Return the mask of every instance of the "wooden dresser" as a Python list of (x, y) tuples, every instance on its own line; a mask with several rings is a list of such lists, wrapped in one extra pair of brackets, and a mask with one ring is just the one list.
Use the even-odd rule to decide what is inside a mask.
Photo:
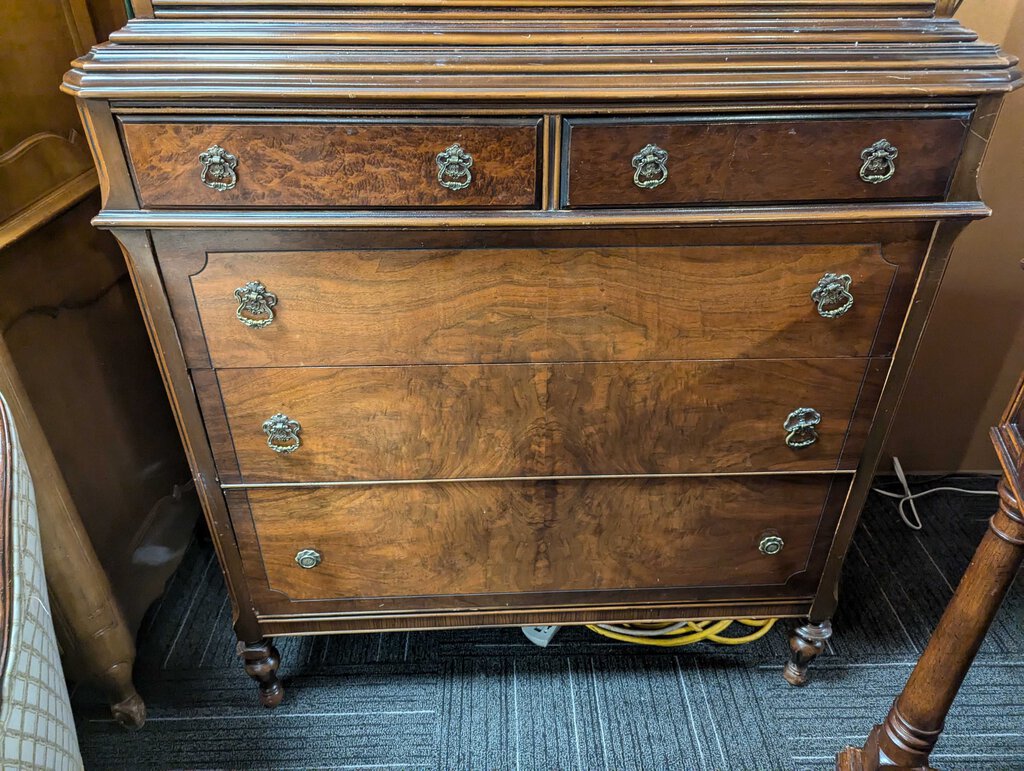
[(830, 633), (838, 575), (954, 237), (970, 220), (986, 216), (974, 179), (1002, 97), (1022, 78), (1014, 59), (978, 41), (930, 0), (617, 0), (422, 0), (135, 0), (136, 19), (73, 65), (63, 88), (76, 96), (104, 187), (104, 207), (94, 224), (113, 231), (124, 247), (231, 592), (240, 652), (267, 705), (282, 699), (271, 636), (468, 626), (751, 617), (798, 617), (786, 679), (799, 684)]

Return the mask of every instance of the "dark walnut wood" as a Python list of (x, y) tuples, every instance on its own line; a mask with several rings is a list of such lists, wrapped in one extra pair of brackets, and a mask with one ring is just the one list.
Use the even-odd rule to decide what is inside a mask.
[[(1018, 63), (956, 22), (937, 16), (933, 0), (677, 0), (664, 4), (134, 0), (138, 18), (74, 65), (63, 87), (76, 96), (104, 187), (104, 209), (96, 220), (123, 242), (230, 589), (237, 635), (263, 688), (274, 694), (277, 656), (259, 641), (274, 635), (491, 625), (566, 624), (675, 618), (802, 617), (786, 677), (800, 682), (837, 604), (838, 576), (955, 236), (970, 221), (990, 213), (979, 199), (975, 176), (1003, 94), (1020, 82)], [(473, 156), (473, 182), (464, 191), (445, 190), (438, 183), (435, 155), (456, 141)], [(200, 179), (199, 155), (215, 143), (237, 157), (237, 185), (212, 191)], [(273, 321), (258, 328), (239, 320), (237, 289), (258, 281), (274, 296)], [(877, 185), (861, 180), (862, 151), (883, 138), (899, 148), (894, 177)], [(668, 149), (664, 185), (638, 188), (631, 159), (646, 143)], [(798, 406), (820, 410), (819, 439), (805, 448), (787, 448), (783, 422)], [(301, 447), (268, 446), (262, 423), (280, 411), (301, 424)], [(843, 315), (820, 312), (812, 292), (849, 279), (853, 305)], [(778, 536), (786, 545), (777, 555), (763, 554), (760, 543)], [(822, 303), (822, 312), (841, 307), (842, 291)]]
[[(569, 119), (562, 133), (568, 145), (568, 168), (564, 204), (571, 207), (769, 202), (827, 200), (934, 199), (945, 197), (969, 124), (970, 114), (929, 118), (926, 114), (907, 118), (879, 115), (868, 118), (754, 121), (714, 118), (686, 118), (632, 121)], [(899, 150), (892, 179), (876, 184), (861, 180), (862, 152), (884, 138)], [(651, 143), (668, 152), (665, 183), (647, 190), (634, 185), (633, 156)]]
[[(123, 122), (122, 131), (143, 206), (186, 206), (409, 207), (413, 206), (518, 208), (538, 205), (538, 123), (536, 119), (523, 124), (485, 125), (446, 122), (432, 124), (392, 122), (267, 123), (179, 123)], [(202, 183), (200, 155), (216, 144), (236, 157), (236, 186), (229, 190), (214, 190)], [(455, 143), (472, 156), (471, 179), (467, 187), (457, 191), (441, 186), (436, 156)]]
[[(868, 421), (888, 367), (888, 360), (837, 359), (456, 366), (224, 369), (218, 375), (230, 445), (212, 437), (224, 481), (243, 483), (612, 474), (654, 474), (854, 470), (864, 437), (848, 448), (851, 421), (857, 408)], [(786, 444), (785, 420), (799, 407), (812, 407), (822, 416), (813, 445), (794, 449)], [(279, 412), (300, 422), (300, 448), (280, 454), (269, 448), (262, 423)], [(200, 396), (209, 417), (217, 410), (217, 391), (203, 391)], [(241, 473), (236, 480), (230, 470), (236, 460)]]
[[(270, 587), (295, 600), (405, 596), (414, 605), (416, 596), (589, 591), (706, 585), (731, 586), (781, 584), (806, 565), (831, 480), (828, 476), (789, 476), (778, 480), (758, 477), (660, 480), (606, 480), (529, 483), (459, 483), (307, 489), (254, 489), (247, 492)], [(313, 548), (323, 559), (315, 568), (304, 569), (295, 562), (297, 553)], [(786, 542), (779, 554), (767, 555), (758, 550), (761, 540), (772, 535)]]
[[(622, 360), (867, 356), (899, 268), (886, 259), (877, 244), (758, 245), (575, 248), (451, 249), (209, 253), (204, 266), (191, 279), (193, 297), (182, 298), (182, 305), (197, 306), (211, 362), (216, 367), (553, 361), (618, 361)], [(272, 324), (256, 330), (237, 320), (236, 289), (255, 279), (278, 298)], [(822, 318), (810, 295), (826, 273), (849, 274), (854, 306), (838, 318)]]
[(998, 426), (992, 429), (993, 442), (1003, 470), (998, 507), (975, 554), (907, 683), (883, 723), (874, 727), (863, 748), (846, 747), (837, 758), (837, 771), (876, 771), (887, 768), (909, 771), (929, 771), (931, 753), (942, 733), (947, 714), (997, 612), (1024, 560), (1024, 516), (1021, 506), (1024, 478), (1024, 382), (1022, 377), (1015, 395)]
[(267, 638), (253, 643), (247, 643), (241, 640), (237, 644), (237, 653), (243, 660), (245, 672), (258, 683), (260, 701), (265, 707), (272, 708), (278, 706), (283, 699), (284, 689), (277, 675), (280, 664), (280, 655), (276, 647)]

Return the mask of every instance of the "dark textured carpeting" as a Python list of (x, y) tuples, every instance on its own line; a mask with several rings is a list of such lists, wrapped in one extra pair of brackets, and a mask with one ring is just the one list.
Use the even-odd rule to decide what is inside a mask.
[[(920, 500), (926, 530), (915, 534), (900, 522), (890, 501), (872, 497), (845, 568), (841, 607), (827, 653), (816, 662), (810, 686), (792, 689), (780, 678), (788, 621), (751, 646), (725, 648), (703, 644), (675, 650), (617, 644), (581, 628), (561, 630), (547, 650), (532, 645), (518, 629), (504, 629), (289, 638), (278, 641), (287, 691), (283, 705), (273, 712), (258, 707), (255, 689), (235, 656), (228, 601), (212, 548), (198, 541), (142, 628), (136, 680), (150, 712), (143, 730), (129, 733), (110, 721), (106, 708), (93, 695), (79, 690), (74, 698), (83, 754), (89, 768), (151, 768), (284, 769), (288, 768), (552, 769), (827, 769), (841, 746), (861, 742), (902, 686), (980, 538), (996, 498), (942, 493)], [(940, 769), (1024, 769), (1024, 589), (1018, 582), (1000, 613), (948, 721), (946, 732), (932, 759)], [(991, 490), (994, 479), (955, 479), (958, 485)]]

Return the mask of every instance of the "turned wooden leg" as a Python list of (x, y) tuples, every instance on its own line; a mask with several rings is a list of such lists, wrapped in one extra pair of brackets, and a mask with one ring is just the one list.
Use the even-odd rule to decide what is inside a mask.
[(146, 719), (146, 708), (131, 680), (136, 651), (134, 639), (85, 529), (64, 477), (29, 399), (5, 341), (0, 336), (0, 390), (7, 399), (32, 478), (36, 498), (44, 565), (55, 630), (68, 673), (100, 687), (109, 700), (113, 717), (127, 727), (141, 727)]
[(880, 768), (922, 771), (929, 769), (930, 754), (941, 734), (946, 715), (1024, 558), (1024, 523), (1018, 502), (1004, 481), (1000, 483), (1000, 504), (968, 568), (901, 694), (897, 698), (883, 724), (874, 727), (864, 748), (846, 748), (837, 759), (837, 768), (846, 771), (875, 771)]
[(277, 676), (277, 672), (280, 665), (280, 653), (269, 639), (264, 638), (256, 642), (250, 643), (239, 641), (237, 648), (239, 655), (243, 658), (245, 672), (258, 682), (261, 703), (266, 707), (271, 708), (278, 706), (281, 702), (284, 694), (284, 689)]
[(808, 681), (807, 671), (811, 662), (824, 651), (826, 640), (832, 636), (832, 628), (829, 619), (818, 623), (812, 622), (796, 627), (790, 635), (789, 642), (791, 652), (789, 660), (785, 666), (783, 675), (787, 682), (794, 686), (804, 686)]

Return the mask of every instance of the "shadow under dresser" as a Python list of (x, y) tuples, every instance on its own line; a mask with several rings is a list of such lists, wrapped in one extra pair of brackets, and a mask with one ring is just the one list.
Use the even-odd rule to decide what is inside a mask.
[(115, 233), (125, 251), (230, 589), (240, 653), (267, 706), (282, 700), (272, 636), (490, 625), (568, 624), (723, 618), (799, 617), (784, 675), (798, 685), (829, 635), (839, 572), (954, 238), (968, 222), (987, 215), (975, 178), (1002, 96), (1021, 82), (1016, 60), (981, 42), (929, 0), (588, 2), (354, 3), (343, 0), (135, 0), (136, 19), (74, 65), (63, 88), (76, 96), (104, 185), (104, 208), (94, 223)]

